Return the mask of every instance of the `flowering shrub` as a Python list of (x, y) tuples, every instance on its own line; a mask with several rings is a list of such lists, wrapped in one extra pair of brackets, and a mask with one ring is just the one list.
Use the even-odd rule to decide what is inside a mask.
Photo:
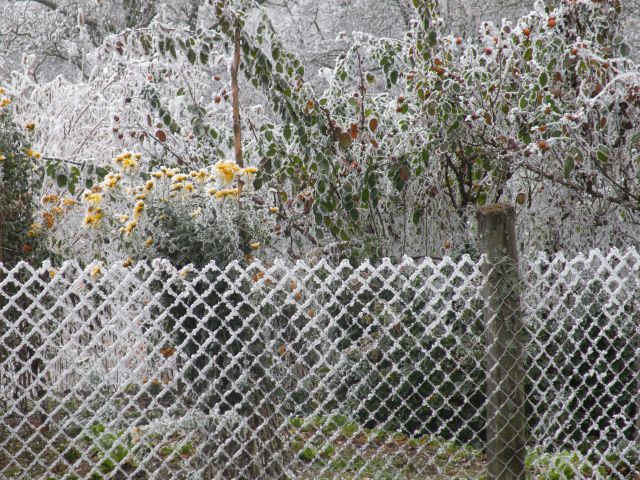
[[(58, 238), (65, 241), (60, 245), (73, 245), (81, 235), (89, 247), (86, 255), (107, 260), (123, 259), (127, 265), (142, 259), (167, 258), (179, 265), (202, 265), (214, 259), (221, 265), (250, 252), (260, 245), (269, 243), (267, 231), (270, 213), (267, 208), (244, 201), (244, 197), (251, 191), (251, 178), (258, 169), (254, 167), (241, 168), (231, 161), (221, 161), (208, 168), (183, 172), (177, 168), (162, 167), (149, 173), (141, 170), (142, 154), (126, 151), (113, 159), (114, 170), (105, 176), (102, 182), (82, 192), (79, 202), (68, 198), (55, 200), (71, 207), (67, 221), (71, 229), (58, 232)], [(242, 179), (246, 184), (242, 195), (236, 185)]]

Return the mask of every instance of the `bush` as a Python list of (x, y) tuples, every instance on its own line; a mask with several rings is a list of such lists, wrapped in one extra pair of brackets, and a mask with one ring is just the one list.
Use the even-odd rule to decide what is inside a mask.
[(37, 262), (47, 254), (41, 251), (38, 239), (42, 229), (47, 228), (46, 220), (52, 215), (50, 211), (43, 218), (45, 222), (36, 222), (35, 212), (38, 207), (36, 199), (39, 193), (42, 182), (42, 173), (37, 162), (41, 156), (32, 150), (26, 134), (31, 126), (27, 124), (27, 128), (21, 128), (14, 122), (10, 105), (10, 100), (5, 94), (4, 89), (0, 88), (0, 261), (9, 267), (24, 259)]

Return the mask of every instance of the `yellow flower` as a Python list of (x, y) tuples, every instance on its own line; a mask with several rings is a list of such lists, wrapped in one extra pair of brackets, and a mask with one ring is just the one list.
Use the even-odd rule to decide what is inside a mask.
[(138, 163), (135, 159), (129, 157), (122, 160), (121, 166), (123, 170), (124, 171), (133, 170), (137, 169), (139, 164)]
[(93, 266), (90, 272), (91, 277), (94, 281), (95, 280), (102, 274), (102, 270), (100, 265), (96, 265), (94, 266)]
[(49, 270), (49, 276), (52, 280), (54, 278), (57, 272), (56, 271), (56, 270), (51, 269), (53, 270)]
[(101, 220), (104, 216), (103, 210), (99, 207), (95, 207), (91, 206), (88, 209), (83, 221), (84, 226), (89, 227), (97, 227)]
[(30, 148), (26, 148), (24, 151), (24, 152), (27, 156), (28, 157), (36, 157), (37, 153), (32, 149)]
[(0, 102), (0, 108), (3, 108), (11, 104), (11, 100), (7, 98), (6, 98), (1, 101)]
[(42, 202), (43, 204), (50, 203), (57, 203), (59, 200), (59, 196), (55, 194), (50, 194), (42, 197)]
[(119, 221), (123, 222), (123, 223), (128, 221), (129, 220), (129, 216), (125, 214), (121, 215), (118, 217)]
[(125, 235), (130, 235), (137, 226), (138, 224), (137, 220), (132, 220), (126, 223), (126, 225), (120, 229)]
[(77, 201), (74, 199), (69, 198), (65, 198), (62, 202), (63, 206), (68, 207), (73, 206), (77, 204)]
[(137, 169), (139, 165), (137, 159), (141, 158), (141, 154), (135, 154), (135, 155), (130, 152), (125, 152), (114, 159), (114, 161), (123, 171), (127, 171)]
[(213, 188), (209, 188), (207, 191), (208, 194), (211, 195), (215, 195), (217, 193), (217, 189)]
[(256, 250), (260, 248), (261, 244), (258, 242), (254, 242), (249, 245), (252, 249)]
[(54, 217), (52, 213), (48, 211), (46, 211), (42, 213), (42, 217), (44, 221), (45, 226), (49, 229), (52, 229), (55, 225), (55, 221)]
[(271, 207), (270, 210), (271, 213), (278, 213), (279, 211), (280, 210), (276, 207)]
[(32, 223), (27, 233), (27, 236), (32, 237), (36, 237), (40, 235), (42, 229), (42, 225), (39, 223)]
[(175, 183), (177, 183), (185, 181), (188, 177), (186, 174), (178, 174), (174, 176), (173, 175), (172, 181)]
[(189, 182), (187, 182), (184, 186), (184, 190), (190, 192), (192, 192), (194, 190), (194, 186), (193, 183)]
[(92, 192), (88, 190), (84, 192), (82, 197), (85, 202), (94, 205), (99, 205), (102, 201), (102, 194), (97, 192)]
[(0, 95), (4, 95), (6, 92), (5, 88), (1, 87), (0, 88)]
[(249, 176), (254, 175), (257, 173), (258, 169), (255, 167), (246, 167), (241, 170), (241, 175)]
[(200, 216), (202, 213), (202, 208), (198, 208), (194, 210), (193, 210), (190, 215), (192, 218), (196, 218)]
[(153, 245), (153, 239), (150, 237), (144, 241), (144, 246), (147, 247), (151, 247), (149, 246)]
[(177, 183), (171, 186), (171, 191), (175, 191), (180, 190), (183, 188), (183, 184), (181, 183)]
[(240, 169), (237, 164), (233, 161), (219, 161), (213, 165), (215, 172), (223, 186), (227, 186), (231, 185), (236, 174)]
[(0, 155), (0, 161), (2, 161), (6, 160), (6, 156), (2, 155)]
[(209, 178), (209, 175), (206, 170), (200, 170), (198, 171), (194, 171), (190, 172), (190, 176), (195, 179), (195, 181), (199, 183), (203, 183), (205, 181)]
[(218, 199), (223, 199), (227, 197), (228, 196), (234, 196), (238, 195), (238, 189), (236, 188), (233, 188), (229, 189), (225, 189), (215, 192), (215, 197)]
[(132, 257), (128, 257), (127, 259), (122, 262), (122, 266), (126, 268), (131, 267), (133, 263), (133, 259)]
[(145, 200), (146, 198), (146, 193), (140, 193), (142, 194), (137, 194), (134, 198), (137, 200)]
[(108, 174), (107, 174), (103, 182), (103, 186), (106, 188), (114, 188), (122, 178), (121, 174), (116, 174), (110, 173)]
[(36, 125), (35, 124), (34, 122), (29, 122), (25, 124), (25, 129), (29, 131), (33, 131), (34, 130)]
[(63, 208), (58, 206), (51, 208), (51, 211), (54, 215), (59, 216), (63, 214), (64, 212)]
[(150, 173), (152, 174), (150, 175), (155, 178), (160, 179), (164, 176), (165, 176), (165, 172), (158, 171)]
[(148, 180), (145, 184), (145, 190), (150, 191), (154, 189), (155, 184), (153, 180)]
[(135, 218), (139, 218), (143, 211), (145, 207), (145, 205), (143, 201), (138, 201), (134, 207), (133, 213), (133, 217)]

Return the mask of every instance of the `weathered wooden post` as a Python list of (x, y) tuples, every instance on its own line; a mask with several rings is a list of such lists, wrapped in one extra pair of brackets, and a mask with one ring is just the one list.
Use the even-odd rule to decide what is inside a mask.
[(481, 208), (477, 211), (479, 251), (486, 256), (481, 269), (484, 276), (485, 315), (487, 324), (485, 336), (487, 355), (487, 445), (487, 471), (489, 480), (525, 480), (526, 426), (524, 385), (525, 381), (524, 358), (524, 329), (520, 307), (518, 261), (515, 228), (515, 210), (512, 205), (494, 204)]

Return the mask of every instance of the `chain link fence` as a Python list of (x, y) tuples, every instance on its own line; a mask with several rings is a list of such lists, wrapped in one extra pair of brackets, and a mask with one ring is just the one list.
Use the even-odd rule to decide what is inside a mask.
[(631, 250), (594, 251), (567, 259), (561, 254), (524, 259), (519, 266), (505, 260), (497, 264), (470, 258), (364, 262), (360, 266), (279, 262), (176, 269), (167, 261), (108, 267), (67, 262), (57, 270), (20, 264), (10, 270), (0, 267), (0, 478), (226, 479), (426, 479), (489, 478), (522, 478), (521, 468), (532, 478), (635, 478), (640, 475), (639, 441), (640, 363), (640, 254)]

